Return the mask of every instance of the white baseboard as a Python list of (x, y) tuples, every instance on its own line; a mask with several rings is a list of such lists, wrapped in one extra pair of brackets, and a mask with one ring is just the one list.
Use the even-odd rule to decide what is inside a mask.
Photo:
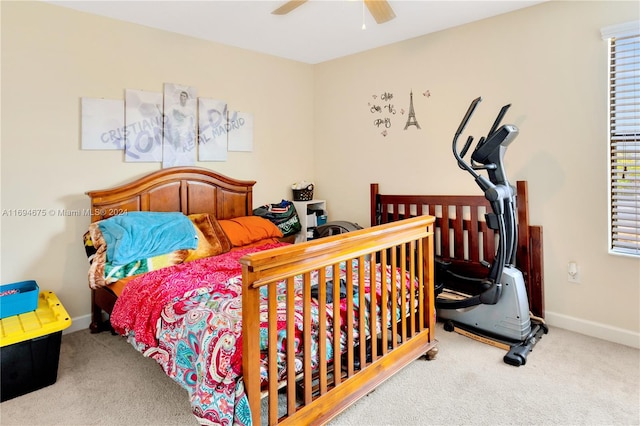
[(640, 349), (640, 333), (604, 324), (547, 311), (545, 311), (545, 321), (549, 326), (554, 326), (582, 334), (620, 344)]
[(92, 315), (88, 314), (83, 316), (72, 318), (72, 324), (67, 329), (63, 330), (63, 334), (66, 334), (85, 329), (89, 328), (91, 321), (91, 316)]
[[(545, 311), (545, 321), (548, 325), (561, 328), (593, 337), (613, 342), (640, 349), (640, 333), (607, 325), (552, 312)], [(72, 319), (72, 325), (63, 331), (64, 334), (89, 328), (91, 321), (91, 315), (86, 315)]]

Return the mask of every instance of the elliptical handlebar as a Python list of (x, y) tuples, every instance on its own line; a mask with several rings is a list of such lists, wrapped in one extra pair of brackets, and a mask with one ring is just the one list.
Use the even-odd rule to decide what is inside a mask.
[(483, 100), (480, 96), (472, 101), (469, 107), (458, 128), (455, 134), (455, 138), (453, 139), (457, 139), (464, 130), (477, 105), (479, 103)]
[(479, 176), (475, 171), (473, 167), (463, 159), (471, 145), (473, 141), (473, 137), (469, 136), (462, 150), (458, 153), (457, 149), (458, 139), (463, 132), (478, 104), (482, 101), (481, 96), (472, 101), (454, 136), (452, 147), (453, 153), (460, 168), (467, 171), (477, 179)]
[[(502, 290), (501, 277), (507, 260), (511, 261), (516, 249), (512, 246), (516, 240), (507, 236), (507, 232), (513, 232), (515, 224), (513, 217), (513, 202), (514, 192), (508, 183), (503, 169), (502, 160), (507, 145), (511, 143), (518, 133), (518, 129), (512, 125), (506, 125), (498, 127), (510, 104), (502, 107), (487, 136), (480, 139), (471, 156), (471, 164), (464, 159), (474, 140), (472, 136), (468, 137), (462, 149), (458, 152), (458, 141), (475, 110), (483, 98), (479, 97), (472, 101), (455, 133), (452, 144), (452, 150), (459, 167), (471, 174), (491, 205), (496, 219), (499, 238), (499, 244), (486, 281), (487, 287), (482, 293), (463, 300), (443, 300), (439, 302), (440, 306), (450, 309), (455, 309), (482, 304), (496, 304), (500, 298)], [(488, 178), (475, 171), (484, 169), (488, 171)], [(505, 214), (510, 216), (505, 221)]]

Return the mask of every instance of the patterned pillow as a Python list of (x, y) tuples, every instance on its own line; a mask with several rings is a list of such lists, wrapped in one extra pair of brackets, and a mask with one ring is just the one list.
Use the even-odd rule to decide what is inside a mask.
[(193, 214), (188, 216), (195, 226), (198, 236), (198, 247), (193, 250), (188, 250), (188, 255), (184, 262), (186, 262), (217, 255), (228, 252), (232, 247), (231, 243), (216, 218), (208, 214), (204, 213), (202, 214)]

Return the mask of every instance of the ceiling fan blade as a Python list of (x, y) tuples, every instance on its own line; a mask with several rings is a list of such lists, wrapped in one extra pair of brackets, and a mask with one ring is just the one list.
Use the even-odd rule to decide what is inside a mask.
[(387, 0), (364, 0), (365, 3), (370, 12), (378, 24), (381, 24), (391, 20), (396, 16), (394, 12), (389, 4)]
[(285, 3), (281, 6), (270, 13), (277, 15), (283, 15), (287, 14), (298, 7), (305, 3), (308, 0), (292, 0)]

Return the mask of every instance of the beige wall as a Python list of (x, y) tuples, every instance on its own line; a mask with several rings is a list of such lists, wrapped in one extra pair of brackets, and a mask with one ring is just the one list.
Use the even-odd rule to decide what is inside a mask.
[[(87, 191), (116, 185), (160, 168), (158, 163), (123, 163), (121, 151), (80, 151), (80, 97), (123, 99), (125, 89), (161, 91), (165, 82), (195, 86), (199, 96), (227, 100), (229, 107), (254, 114), (254, 151), (250, 153), (232, 152), (226, 162), (197, 164), (236, 178), (256, 180), (254, 203), (261, 204), (290, 196), (291, 179), (311, 179), (313, 130), (313, 66), (90, 15), (40, 2), (2, 2), (2, 209), (80, 209), (88, 207)], [(87, 264), (81, 241), (90, 217), (10, 217), (2, 216), (2, 283), (35, 278), (42, 288), (55, 291), (73, 318), (89, 314), (90, 294), (86, 280)]]
[[(607, 254), (607, 142), (606, 44), (601, 38), (599, 28), (639, 18), (640, 8), (636, 2), (551, 2), (315, 66), (315, 176), (320, 195), (331, 202), (327, 205), (333, 219), (340, 217), (368, 225), (369, 182), (379, 182), (382, 192), (425, 193), (480, 193), (471, 176), (458, 168), (451, 152), (452, 138), (472, 98), (483, 97), (466, 131), (477, 139), (488, 131), (502, 104), (513, 104), (504, 121), (519, 126), (520, 134), (507, 151), (505, 161), (510, 180), (526, 179), (529, 185), (531, 222), (544, 227), (545, 299), (549, 322), (577, 330), (638, 345), (640, 293), (640, 261)], [(405, 115), (393, 123), (386, 138), (372, 124), (375, 115), (368, 112), (373, 93), (393, 92), (397, 116), (404, 107)], [(412, 126), (405, 131), (410, 90), (414, 96), (414, 108), (421, 131)], [(567, 262), (579, 262), (581, 284), (567, 282)], [(428, 99), (421, 94), (427, 89), (432, 94)]]
[[(532, 223), (544, 226), (546, 303), (549, 323), (629, 344), (639, 344), (640, 261), (607, 254), (606, 141), (606, 46), (599, 36), (600, 27), (639, 18), (635, 2), (553, 2), (318, 65), (311, 66), (34, 2), (1, 3), (2, 35), (2, 208), (82, 209), (89, 205), (84, 191), (111, 186), (160, 168), (157, 164), (123, 163), (120, 152), (80, 150), (80, 97), (122, 98), (126, 88), (160, 91), (164, 82), (195, 85), (199, 96), (226, 99), (233, 108), (254, 113), (254, 153), (231, 153), (227, 162), (198, 164), (238, 178), (257, 180), (255, 203), (260, 204), (289, 196), (288, 184), (297, 179), (314, 179), (318, 187), (316, 197), (327, 199), (330, 219), (352, 220), (368, 226), (368, 184), (377, 181), (386, 192), (479, 193), (471, 178), (456, 167), (451, 154), (451, 138), (471, 99), (484, 97), (467, 130), (476, 137), (485, 134), (502, 104), (513, 103), (506, 120), (519, 126), (521, 133), (507, 153), (507, 169), (512, 180), (528, 179)], [(89, 312), (89, 295), (81, 236), (90, 220), (86, 217), (3, 217), (1, 223), (1, 283), (33, 278), (59, 295), (71, 316), (83, 323)], [(408, 109), (408, 91), (414, 91), (414, 107), (421, 129), (402, 130), (406, 115), (396, 119), (386, 138), (372, 125), (369, 107), (373, 94), (393, 93), (396, 110)], [(568, 284), (565, 265), (571, 260), (579, 262), (582, 283)]]

